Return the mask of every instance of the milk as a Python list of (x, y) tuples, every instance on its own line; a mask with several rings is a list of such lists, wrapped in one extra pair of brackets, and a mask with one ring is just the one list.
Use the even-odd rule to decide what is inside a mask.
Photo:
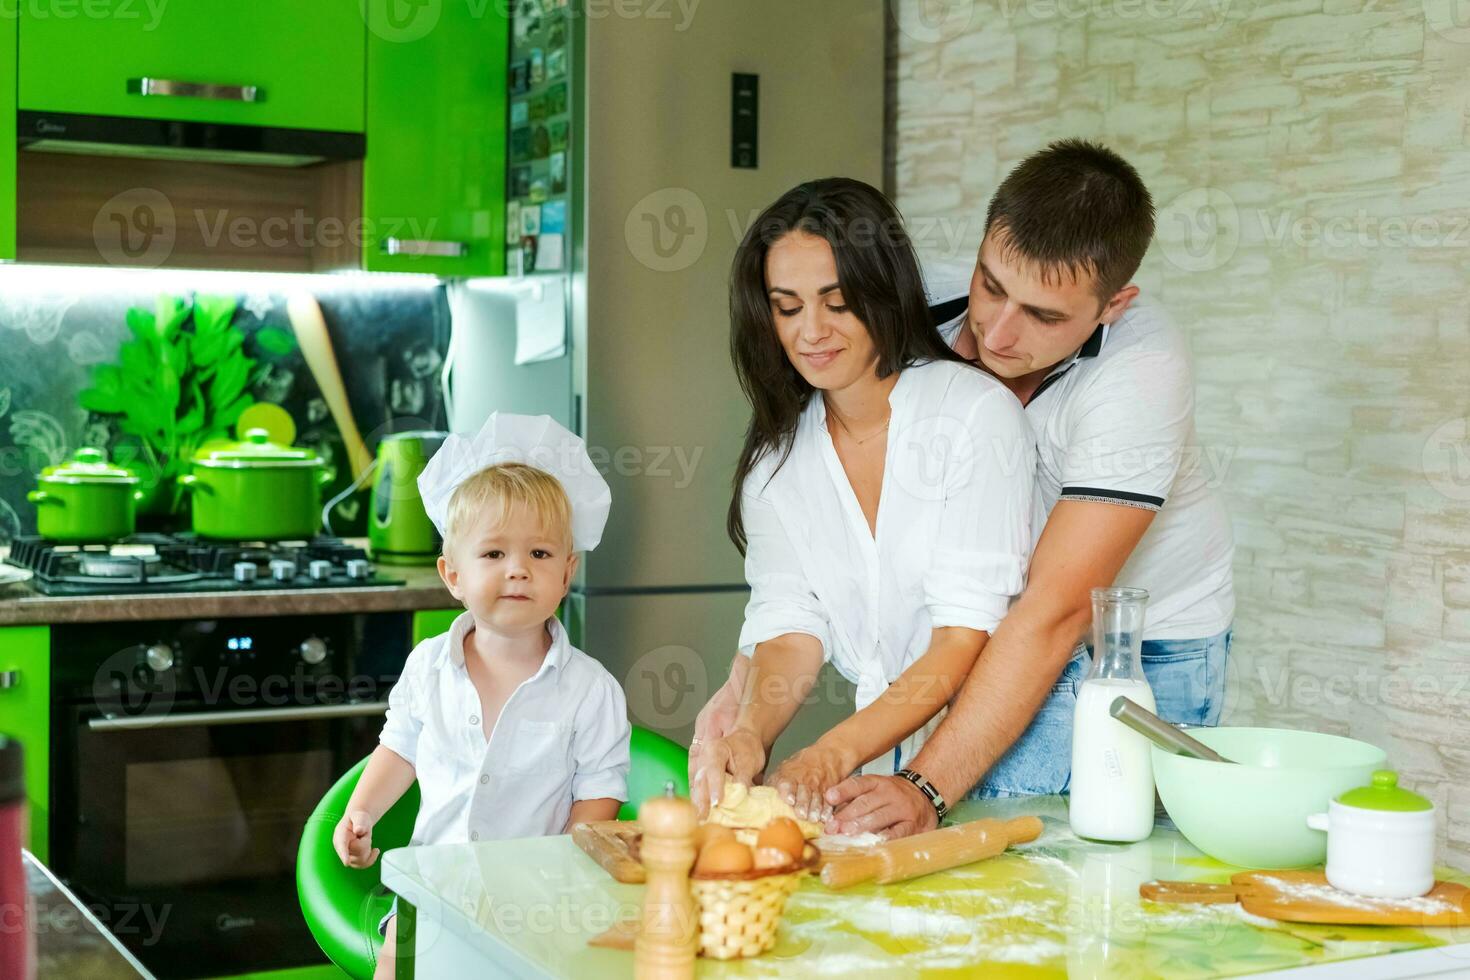
[(1080, 837), (1113, 842), (1135, 842), (1147, 838), (1153, 829), (1155, 809), (1155, 790), (1148, 739), (1110, 716), (1110, 708), (1115, 698), (1125, 696), (1154, 713), (1157, 703), (1145, 679), (1094, 677), (1080, 685), (1074, 717), (1070, 808), (1070, 828)]

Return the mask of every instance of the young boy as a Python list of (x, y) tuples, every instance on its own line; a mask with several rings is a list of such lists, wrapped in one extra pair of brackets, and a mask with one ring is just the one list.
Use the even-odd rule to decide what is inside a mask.
[[(370, 836), (373, 826), (417, 779), (422, 797), (412, 839), (414, 846), (566, 833), (574, 822), (614, 819), (626, 795), (630, 731), (622, 687), (599, 663), (572, 646), (554, 614), (576, 571), (579, 551), (591, 550), (600, 539), (610, 504), (610, 490), (587, 456), (583, 442), (548, 418), (496, 414), (474, 439), (450, 436), (419, 479), (426, 509), (445, 540), (438, 568), (449, 591), (467, 608), (446, 634), (426, 640), (412, 651), (392, 692), (381, 738), (334, 834), (336, 852), (347, 867), (369, 868), (379, 856)], [(394, 977), (396, 904), (379, 926), (385, 937), (374, 980)]]

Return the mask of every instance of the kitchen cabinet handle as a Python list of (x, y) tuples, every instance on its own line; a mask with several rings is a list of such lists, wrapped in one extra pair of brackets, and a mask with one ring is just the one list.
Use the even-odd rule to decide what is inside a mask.
[(149, 730), (202, 726), (212, 727), (374, 716), (385, 713), (388, 707), (387, 702), (369, 702), (357, 704), (325, 705), (274, 709), (251, 709), (227, 711), (97, 718), (88, 721), (88, 729), (99, 732)]
[(447, 257), (455, 258), (464, 256), (469, 252), (466, 243), (455, 241), (417, 240), (389, 237), (383, 241), (383, 250), (387, 255), (394, 256)]
[(258, 103), (265, 101), (265, 90), (255, 85), (223, 85), (146, 77), (127, 79), (127, 90), (129, 94), (157, 97), (179, 97), (250, 103)]
[(12, 689), (18, 687), (21, 681), (21, 671), (16, 669), (0, 672), (0, 690)]

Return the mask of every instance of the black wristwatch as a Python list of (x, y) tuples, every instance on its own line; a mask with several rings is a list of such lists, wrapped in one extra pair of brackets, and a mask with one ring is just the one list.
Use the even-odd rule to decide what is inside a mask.
[(935, 808), (938, 821), (942, 823), (948, 812), (949, 808), (941, 793), (927, 778), (914, 770), (905, 768), (899, 771), (896, 775), (910, 782), (919, 789)]

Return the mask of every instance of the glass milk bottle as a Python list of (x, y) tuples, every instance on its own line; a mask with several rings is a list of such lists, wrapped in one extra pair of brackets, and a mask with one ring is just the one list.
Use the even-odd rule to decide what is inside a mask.
[(1100, 588), (1092, 590), (1093, 624), (1093, 651), (1091, 671), (1079, 689), (1074, 719), (1070, 807), (1070, 825), (1076, 836), (1103, 841), (1130, 842), (1146, 839), (1152, 831), (1155, 808), (1155, 791), (1148, 739), (1110, 716), (1110, 706), (1118, 696), (1126, 696), (1150, 711), (1156, 711), (1156, 702), (1142, 669), (1141, 648), (1148, 592), (1138, 588)]

